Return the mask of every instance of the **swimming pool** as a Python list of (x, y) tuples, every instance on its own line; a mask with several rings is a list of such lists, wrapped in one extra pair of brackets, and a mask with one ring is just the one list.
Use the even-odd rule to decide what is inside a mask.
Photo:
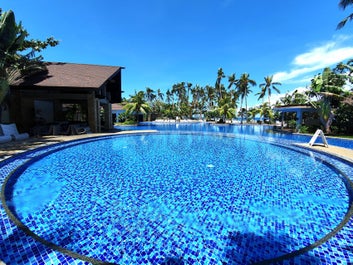
[[(162, 133), (115, 136), (75, 142), (29, 153), (19, 161), (13, 160), (17, 165), (7, 173), (6, 203), (14, 218), (31, 230), (33, 236), (40, 237), (45, 244), (52, 243), (58, 246), (53, 248), (87, 261), (91, 259), (123, 264), (159, 264), (169, 259), (185, 264), (246, 264), (276, 258), (290, 253), (289, 260), (304, 260), (309, 264), (321, 260), (352, 260), (352, 254), (345, 252), (343, 244), (349, 243), (351, 227), (350, 215), (351, 185), (347, 178), (353, 178), (350, 164), (294, 147), (289, 148), (264, 142), (262, 138), (245, 138), (227, 134), (174, 133)], [(327, 235), (330, 240), (312, 249), (308, 247)], [(324, 255), (329, 248), (332, 254)]]
[[(183, 122), (179, 123), (171, 122), (142, 122), (137, 126), (116, 126), (116, 128), (123, 130), (143, 130), (150, 129), (162, 131), (182, 132), (187, 131), (209, 133), (235, 134), (239, 136), (247, 137), (252, 136), (257, 136), (266, 137), (266, 141), (285, 142), (289, 142), (308, 143), (313, 135), (309, 135), (290, 133), (285, 133), (274, 130), (272, 125), (231, 124), (219, 124), (204, 122)], [(345, 139), (334, 137), (327, 137), (329, 145), (333, 145), (341, 147), (353, 149), (353, 139)], [(320, 136), (316, 143), (322, 143)]]

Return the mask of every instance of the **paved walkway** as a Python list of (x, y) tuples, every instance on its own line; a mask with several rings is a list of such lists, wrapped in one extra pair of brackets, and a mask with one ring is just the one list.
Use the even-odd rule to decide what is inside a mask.
[(342, 158), (347, 160), (351, 162), (353, 162), (353, 149), (344, 148), (330, 145), (327, 147), (326, 147), (323, 145), (319, 145), (315, 144), (312, 146), (306, 143), (307, 144), (301, 143), (297, 143), (299, 144), (295, 144), (295, 145), (311, 149), (317, 151), (328, 153)]
[(85, 135), (62, 136), (49, 136), (35, 137), (31, 137), (28, 139), (21, 141), (13, 141), (6, 143), (0, 144), (0, 160), (2, 160), (10, 157), (13, 155), (29, 150), (48, 145), (78, 139), (82, 139), (82, 138), (98, 136), (104, 134), (83, 134)]

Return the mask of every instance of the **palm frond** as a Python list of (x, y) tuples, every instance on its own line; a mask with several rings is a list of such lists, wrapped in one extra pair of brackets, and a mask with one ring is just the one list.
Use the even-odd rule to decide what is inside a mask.
[(353, 5), (353, 1), (351, 0), (340, 0), (339, 5), (340, 8), (345, 9), (346, 9), (347, 6), (352, 5)]
[(345, 26), (347, 22), (353, 20), (353, 13), (351, 14), (340, 22), (337, 26), (337, 30), (341, 29)]

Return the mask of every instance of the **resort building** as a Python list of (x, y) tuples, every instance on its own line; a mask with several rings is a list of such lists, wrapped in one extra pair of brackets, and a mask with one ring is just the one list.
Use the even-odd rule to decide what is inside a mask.
[(67, 63), (50, 62), (46, 63), (47, 70), (35, 75), (22, 79), (11, 85), (8, 102), (8, 108), (2, 111), (2, 122), (16, 123), (20, 131), (28, 131), (45, 126), (54, 126), (50, 130), (54, 133), (55, 126), (64, 123), (71, 124), (79, 124), (84, 126), (92, 132), (100, 132), (103, 130), (109, 130), (113, 128), (112, 113), (112, 104), (121, 102), (122, 85), (121, 78), (121, 71), (125, 67)]
[(300, 127), (305, 124), (306, 125), (315, 125), (319, 126), (320, 124), (319, 119), (314, 117), (317, 112), (313, 107), (306, 105), (287, 105), (285, 106), (278, 106), (274, 108), (274, 111), (277, 111), (281, 113), (281, 126), (282, 128), (285, 122), (285, 115), (286, 113), (290, 113), (294, 114), (294, 118), (296, 122), (296, 126), (295, 131), (299, 131)]

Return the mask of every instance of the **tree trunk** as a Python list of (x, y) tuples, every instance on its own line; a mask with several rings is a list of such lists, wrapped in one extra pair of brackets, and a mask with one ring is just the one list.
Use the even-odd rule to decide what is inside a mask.
[(332, 123), (334, 118), (334, 114), (331, 112), (330, 111), (329, 117), (325, 124), (325, 132), (329, 134), (331, 133), (331, 131), (330, 127)]

